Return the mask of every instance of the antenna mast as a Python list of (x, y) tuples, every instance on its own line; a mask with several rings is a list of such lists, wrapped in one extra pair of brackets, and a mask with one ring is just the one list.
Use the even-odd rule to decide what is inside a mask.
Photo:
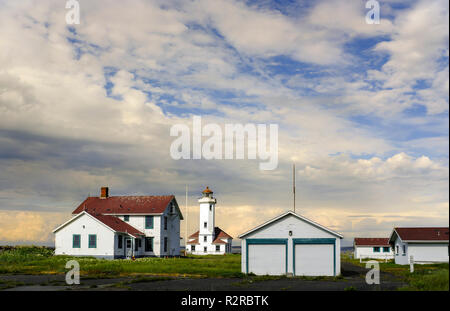
[(188, 238), (187, 240), (188, 234), (188, 185), (186, 184), (185, 202), (186, 207), (186, 215), (185, 232), (185, 254), (186, 256), (187, 248), (187, 244)]
[(293, 198), (294, 214), (296, 210), (296, 195), (295, 178), (295, 163), (293, 163)]

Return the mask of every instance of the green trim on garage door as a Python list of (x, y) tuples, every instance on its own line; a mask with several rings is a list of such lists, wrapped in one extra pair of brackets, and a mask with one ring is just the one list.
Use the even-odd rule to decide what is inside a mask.
[(298, 244), (328, 244), (333, 245), (333, 262), (334, 260), (333, 273), (335, 277), (336, 275), (336, 239), (334, 238), (300, 238), (298, 239), (292, 239), (293, 243), (293, 273), (294, 277), (295, 275), (295, 246)]
[(279, 245), (277, 244), (285, 245), (286, 257), (286, 261), (285, 265), (286, 273), (287, 275), (288, 267), (288, 239), (265, 238), (264, 238), (256, 238), (252, 239), (246, 239), (246, 272), (248, 275), (249, 271), (249, 257), (248, 246), (253, 244), (254, 245)]

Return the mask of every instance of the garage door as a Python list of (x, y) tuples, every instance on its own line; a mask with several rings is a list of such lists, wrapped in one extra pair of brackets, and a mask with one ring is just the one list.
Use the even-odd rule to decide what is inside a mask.
[(296, 244), (295, 247), (295, 275), (299, 276), (303, 275), (308, 276), (334, 276), (334, 245), (328, 244)]
[(286, 245), (282, 244), (252, 244), (248, 246), (248, 273), (253, 273), (257, 275), (281, 275), (286, 274)]

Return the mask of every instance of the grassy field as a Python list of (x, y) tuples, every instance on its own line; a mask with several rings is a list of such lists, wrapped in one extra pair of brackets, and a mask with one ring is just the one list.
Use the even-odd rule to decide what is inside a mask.
[[(222, 256), (191, 256), (179, 258), (142, 258), (134, 260), (108, 260), (89, 257), (53, 256), (53, 250), (43, 247), (20, 246), (12, 248), (0, 250), (0, 274), (62, 274), (68, 271), (65, 267), (66, 261), (74, 259), (79, 262), (81, 276), (87, 278), (102, 278), (126, 276), (132, 276), (139, 280), (146, 280), (146, 276), (158, 276), (162, 278), (177, 276), (196, 277), (200, 278), (205, 277), (221, 278), (232, 277), (243, 278), (243, 282), (250, 281), (240, 272), (241, 266), (241, 257), (238, 253)], [(449, 264), (415, 265), (415, 272), (411, 274), (408, 266), (397, 265), (391, 262), (380, 262), (380, 271), (389, 273), (406, 282), (408, 286), (400, 290), (449, 290)], [(365, 267), (365, 263), (361, 263), (357, 260), (353, 259), (351, 253), (342, 253), (342, 261)], [(251, 281), (276, 279), (280, 277), (251, 276)], [(330, 279), (325, 277), (303, 278), (297, 277), (301, 279), (318, 281)], [(342, 276), (332, 279), (336, 281), (342, 279)], [(13, 286), (10, 284), (0, 284), (4, 286)]]
[[(424, 265), (416, 264), (414, 267), (414, 272), (410, 273), (410, 265), (396, 265), (393, 260), (387, 262), (379, 261), (381, 272), (385, 272), (390, 273), (404, 280), (409, 285), (399, 290), (414, 291), (449, 291), (449, 263), (437, 264), (428, 264)], [(365, 263), (360, 263), (358, 259), (353, 259), (352, 253), (342, 253), (342, 261), (346, 261), (360, 266), (365, 267)], [(363, 261), (367, 261), (370, 259), (366, 259)]]
[(157, 275), (161, 275), (201, 277), (241, 277), (240, 266), (241, 266), (240, 255), (236, 254), (232, 254), (221, 256), (190, 256), (182, 258), (139, 258), (134, 261), (130, 260), (113, 260), (99, 259), (88, 257), (53, 256), (53, 250), (42, 247), (24, 247), (26, 246), (1, 251), (0, 256), (0, 274), (10, 273), (17, 274), (47, 274), (64, 273), (68, 271), (65, 267), (66, 262), (71, 259), (77, 260), (80, 265), (80, 272), (81, 276), (90, 277), (112, 277), (126, 275), (144, 275), (148, 274)]

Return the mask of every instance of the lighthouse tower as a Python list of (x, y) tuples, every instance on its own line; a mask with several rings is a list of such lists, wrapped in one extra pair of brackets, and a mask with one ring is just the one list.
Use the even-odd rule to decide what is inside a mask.
[(186, 247), (186, 252), (199, 255), (214, 254), (220, 254), (231, 253), (232, 249), (231, 245), (232, 241), (232, 237), (219, 228), (215, 226), (215, 206), (217, 202), (213, 195), (213, 191), (208, 187), (202, 192), (202, 196), (198, 201), (200, 205), (199, 220), (199, 230), (190, 236), (189, 236)]
[(202, 197), (198, 201), (200, 205), (199, 222), (200, 227), (199, 234), (199, 242), (212, 243), (214, 239), (215, 217), (215, 205), (217, 201), (213, 196), (213, 191), (207, 187), (202, 193)]

